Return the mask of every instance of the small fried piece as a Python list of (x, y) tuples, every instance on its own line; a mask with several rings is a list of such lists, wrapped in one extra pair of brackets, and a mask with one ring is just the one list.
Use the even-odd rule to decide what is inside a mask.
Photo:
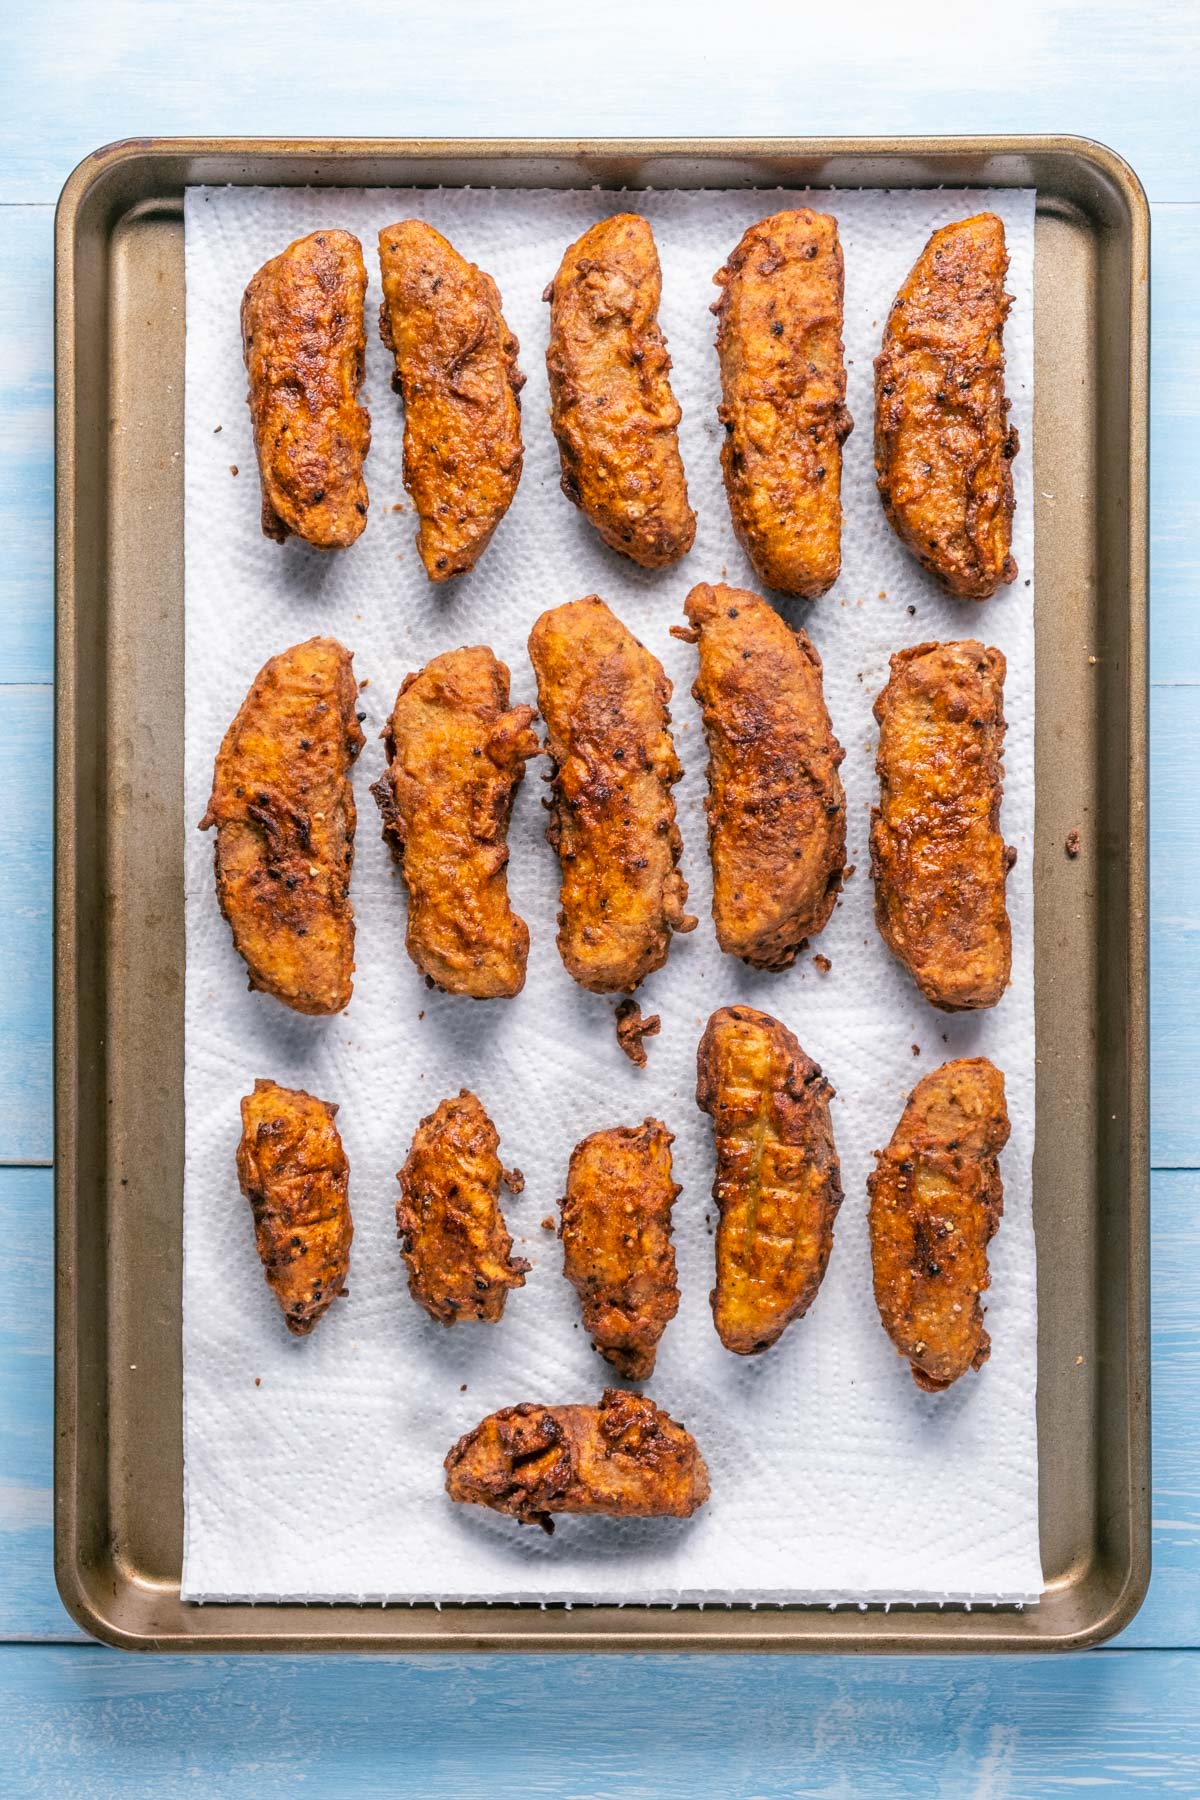
[(492, 277), (462, 257), (442, 235), (421, 220), (404, 220), (379, 232), (379, 252), (384, 299), (380, 311), (381, 337), (397, 358), (393, 386), (403, 397), (405, 413), (403, 479), (419, 517), (417, 548), (430, 581), (442, 582), (471, 570), (482, 554), (515, 495), (523, 465), (519, 394), (525, 380), (516, 363), (520, 345), (503, 318), (498, 290)]
[(701, 707), (709, 754), (707, 811), (713, 878), (713, 916), (720, 949), (758, 968), (778, 970), (791, 966), (803, 941), (817, 934), (829, 920), (842, 885), (846, 840), (846, 801), (838, 770), (845, 753), (835, 737), (824, 697), (821, 659), (804, 630), (793, 630), (763, 598), (741, 589), (701, 584), (689, 593), (684, 608), (699, 646), (699, 676), (692, 690)]
[(335, 1298), (343, 1292), (353, 1234), (348, 1198), (349, 1165), (334, 1120), (339, 1108), (304, 1091), (285, 1088), (271, 1080), (257, 1079), (252, 1093), (241, 1100), (242, 1132), (236, 1158), (240, 1188), (252, 1209), (259, 1256), (290, 1333), (301, 1336), (309, 1334)]
[(548, 610), (536, 621), (528, 641), (553, 768), (553, 800), (547, 837), (562, 864), (558, 945), (566, 969), (581, 986), (598, 993), (630, 991), (667, 961), (672, 933), (692, 931), (698, 921), (684, 911), (688, 887), (677, 866), (682, 846), (670, 789), (682, 774), (669, 731), (671, 685), (658, 661), (595, 595)]
[(456, 1502), (478, 1504), (552, 1532), (554, 1513), (600, 1514), (615, 1517), (690, 1517), (709, 1497), (708, 1469), (692, 1436), (647, 1397), (607, 1388), (599, 1405), (548, 1406), (528, 1402), (492, 1413), (458, 1441), (445, 1458), (447, 1494)]
[(524, 985), (530, 933), (510, 907), (507, 888), (507, 835), (515, 791), (523, 778), (526, 759), (541, 752), (530, 722), (537, 716), (530, 706), (509, 707), (509, 670), (488, 648), (477, 646), (441, 654), (403, 681), (384, 737), (389, 769), (371, 789), (383, 816), (383, 838), (391, 844), (408, 888), (407, 950), (419, 970), (444, 991), (480, 999), (514, 996)]
[(957, 598), (983, 600), (1018, 573), (1011, 551), (1014, 504), (1011, 462), (1019, 450), (1018, 434), (1007, 422), (1009, 405), (1004, 388), (1003, 327), (1012, 299), (1003, 289), (1008, 262), (1003, 223), (994, 214), (984, 213), (936, 230), (894, 300), (875, 367), (875, 455), (879, 490), (888, 519), (904, 546)]
[(617, 1044), (622, 1052), (636, 1067), (643, 1068), (647, 1065), (647, 1054), (644, 1043), (645, 1038), (658, 1035), (661, 1028), (661, 1018), (658, 1014), (643, 1016), (639, 1004), (635, 999), (627, 998), (619, 1004), (615, 1010)]
[(562, 490), (598, 530), (605, 543), (645, 568), (660, 568), (676, 561), (691, 548), (696, 529), (676, 434), (681, 414), (669, 383), (670, 360), (657, 316), (661, 295), (661, 269), (651, 227), (640, 215), (624, 214), (594, 224), (567, 252), (544, 296), (552, 306), (547, 358), (552, 427), (560, 449)]
[(987, 1058), (950, 1061), (922, 1079), (912, 1093), (886, 1151), (876, 1152), (876, 1168), (868, 1178), (874, 1290), (881, 1321), (900, 1355), (909, 1359), (916, 1386), (932, 1393), (944, 1390), (969, 1368), (978, 1369), (990, 1356), (990, 1339), (984, 1327), (980, 1293), (990, 1285), (987, 1246), (999, 1226), (1004, 1196), (997, 1160), (1010, 1135), (1003, 1077)]
[(720, 1217), (716, 1240), (716, 1285), (710, 1297), (718, 1336), (728, 1351), (754, 1356), (773, 1345), (792, 1321), (803, 1316), (817, 1295), (832, 1249), (834, 1222), (843, 1196), (829, 1110), (834, 1090), (788, 1029), (772, 1016), (743, 1005), (713, 1012), (697, 1051), (697, 1105), (712, 1117), (716, 1146), (716, 1177), (713, 1190)]
[(560, 1203), (565, 1275), (580, 1296), (584, 1323), (601, 1355), (629, 1380), (643, 1381), (653, 1373), (658, 1341), (679, 1307), (674, 1253), (670, 1239), (672, 1206), (681, 1189), (672, 1178), (671, 1135), (659, 1119), (647, 1118), (640, 1127), (618, 1127), (596, 1132), (577, 1144), (570, 1158), (566, 1195)]
[(997, 1004), (1010, 980), (1011, 936), (1004, 886), (1017, 852), (1005, 846), (999, 827), (1002, 781), (1004, 655), (973, 640), (948, 643), (928, 642), (892, 655), (889, 680), (873, 706), (880, 728), (876, 765), (881, 799), (872, 814), (871, 849), (877, 927), (891, 951), (909, 969), (925, 999), (944, 1012), (989, 1007)]
[(446, 1099), (418, 1125), (406, 1163), (397, 1176), (401, 1190), (395, 1214), (412, 1296), (431, 1317), (449, 1327), (462, 1317), (492, 1323), (501, 1319), (509, 1289), (523, 1286), (529, 1262), (511, 1256), (512, 1241), (499, 1206), (501, 1184), (518, 1193), (524, 1183), (519, 1171), (505, 1171), (498, 1160), (498, 1133), (478, 1098), (466, 1088), (456, 1098)]
[(726, 430), (721, 459), (734, 530), (758, 575), (769, 587), (812, 600), (826, 592), (840, 573), (842, 447), (854, 424), (845, 404), (846, 380), (842, 343), (844, 275), (836, 218), (802, 208), (780, 212), (750, 227), (714, 280), (723, 292), (714, 307), (723, 394), (717, 416)]
[(320, 549), (347, 547), (359, 537), (366, 523), (369, 500), (362, 470), (370, 444), (370, 416), (357, 399), (365, 368), (364, 298), (367, 278), (359, 240), (348, 232), (329, 229), (295, 241), (258, 271), (246, 288), (241, 307), (243, 350), (249, 381), (248, 393), (261, 481), (263, 534), (282, 543), (291, 534)]
[(214, 855), (218, 901), (249, 972), (249, 987), (272, 994), (296, 1012), (319, 1015), (340, 1012), (351, 998), (354, 963), (354, 921), (349, 896), (356, 814), (349, 771), (364, 742), (356, 711), (357, 692), (350, 653), (334, 639), (316, 637), (275, 656), (262, 667), (223, 741), (215, 763), (212, 793), (199, 829), (218, 827)]

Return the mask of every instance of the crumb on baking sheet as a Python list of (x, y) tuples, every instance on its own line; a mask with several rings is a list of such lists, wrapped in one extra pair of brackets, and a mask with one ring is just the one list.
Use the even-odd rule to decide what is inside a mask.
[(1067, 835), (1064, 846), (1066, 855), (1071, 861), (1079, 856), (1081, 848), (1080, 831), (1076, 828), (1072, 828)]
[(618, 1044), (623, 1053), (639, 1068), (647, 1066), (647, 1056), (643, 1040), (647, 1037), (658, 1035), (661, 1027), (660, 1015), (643, 1016), (638, 1002), (631, 997), (620, 1003), (616, 1009), (616, 1035)]

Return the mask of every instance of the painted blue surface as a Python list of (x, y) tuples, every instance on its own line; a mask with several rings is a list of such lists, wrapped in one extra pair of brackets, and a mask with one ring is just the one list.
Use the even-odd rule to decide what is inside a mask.
[(1200, 155), (1193, 123), (1200, 61), (1200, 11), (1191, 0), (1014, 0), (1002, 11), (979, 0), (898, 8), (857, 0), (811, 20), (790, 0), (673, 4), (619, 0), (589, 14), (541, 0), (441, 0), (437, 6), (356, 0), (336, 16), (313, 0), (118, 0), (102, 9), (57, 0), (5, 15), (0, 101), (0, 797), (0, 1231), (8, 1288), (0, 1314), (0, 1638), (43, 1640), (75, 1633), (54, 1592), (50, 1564), (51, 1177), (49, 1159), (52, 452), (50, 317), (52, 204), (71, 165), (102, 142), (135, 133), (394, 134), (1064, 131), (1098, 136), (1129, 158), (1153, 201), (1153, 1023), (1155, 1572), (1148, 1601), (1117, 1649), (1053, 1661), (912, 1663), (772, 1659), (457, 1661), (132, 1659), (80, 1643), (0, 1644), (0, 1792), (27, 1795), (490, 1793), (563, 1796), (829, 1793), (1041, 1796), (1093, 1784), (1111, 1792), (1200, 1793), (1200, 1096), (1195, 992), (1200, 917), (1194, 769), (1200, 761), (1200, 308)]

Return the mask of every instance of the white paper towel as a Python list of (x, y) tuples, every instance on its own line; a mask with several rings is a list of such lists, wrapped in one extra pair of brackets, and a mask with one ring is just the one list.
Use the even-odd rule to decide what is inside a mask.
[[(1034, 195), (1009, 191), (835, 192), (808, 197), (837, 214), (845, 258), (849, 405), (856, 423), (845, 453), (843, 576), (816, 605), (784, 604), (820, 647), (848, 798), (851, 881), (829, 927), (789, 973), (758, 975), (716, 951), (704, 830), (705, 750), (691, 691), (697, 655), (667, 634), (696, 580), (757, 584), (732, 535), (721, 479), (711, 278), (749, 223), (806, 197), (790, 192), (311, 191), (195, 188), (186, 193), (186, 659), (187, 949), (185, 1271), (186, 1598), (660, 1601), (1033, 1600), (1040, 1592), (1035, 1411), (1036, 1306), (1030, 1175), (1034, 1132), (1032, 300)], [(543, 838), (541, 766), (532, 764), (512, 820), (511, 891), (533, 937), (527, 986), (517, 1001), (480, 1004), (428, 991), (404, 951), (405, 901), (366, 788), (383, 766), (378, 736), (402, 677), (439, 650), (484, 641), (512, 667), (514, 700), (536, 701), (526, 635), (542, 609), (595, 590), (661, 659), (673, 683), (684, 869), (700, 924), (638, 996), (664, 1022), (640, 1073), (617, 1050), (612, 1002), (580, 991), (565, 974), (554, 946), (557, 864)], [(691, 1521), (562, 1520), (554, 1538), (444, 1497), (442, 1457), (463, 1430), (505, 1403), (595, 1400), (613, 1373), (591, 1348), (550, 1232), (572, 1145), (588, 1131), (655, 1114), (675, 1132), (675, 1237), (682, 1301), (646, 1390), (694, 1432), (711, 1469), (712, 1501)], [(266, 657), (317, 632), (335, 635), (354, 651), (368, 741), (354, 778), (361, 818), (352, 893), (359, 926), (354, 1001), (340, 1018), (302, 1018), (247, 987), (213, 894), (211, 839), (191, 829), (205, 811), (216, 748)], [(893, 650), (931, 638), (976, 635), (1007, 654), (1007, 775), (1002, 827), (1020, 854), (1010, 881), (1014, 985), (993, 1012), (949, 1019), (927, 1007), (872, 925), (867, 835), (876, 733), (870, 710)], [(987, 207), (1004, 218), (1011, 258), (1007, 380), (1023, 450), (1015, 463), (1017, 584), (982, 606), (946, 600), (890, 534), (872, 483), (872, 363), (891, 298), (935, 226)], [(650, 217), (663, 263), (663, 307), (697, 539), (681, 566), (649, 574), (608, 551), (560, 492), (543, 365), (549, 313), (540, 296), (566, 245), (596, 219), (629, 205)], [(712, 1137), (693, 1100), (695, 1046), (711, 1009), (741, 1000), (778, 1014), (829, 1074), (845, 1194), (828, 1275), (810, 1313), (761, 1359), (731, 1357), (712, 1331)], [(495, 277), (522, 348), (525, 470), (516, 500), (475, 573), (444, 589), (426, 583), (401, 478), (402, 415), (377, 329), (377, 230), (410, 214), (426, 218)], [(947, 1057), (985, 1052), (1004, 1070), (1014, 1131), (1002, 1159), (1006, 1212), (991, 1254), (990, 1362), (940, 1397), (920, 1393), (880, 1327), (872, 1296), (864, 1181), (915, 1080)], [(255, 269), (292, 239), (324, 225), (356, 231), (368, 262), (369, 527), (350, 551), (325, 555), (263, 536), (239, 338), (239, 296)], [(409, 1298), (394, 1229), (395, 1177), (418, 1119), (464, 1084), (476, 1089), (499, 1128), (503, 1161), (526, 1172), (525, 1193), (503, 1201), (519, 1252), (535, 1265), (498, 1326), (437, 1326)], [(241, 1095), (265, 1075), (339, 1102), (356, 1228), (348, 1288), (309, 1339), (291, 1339), (261, 1273), (234, 1166)]]

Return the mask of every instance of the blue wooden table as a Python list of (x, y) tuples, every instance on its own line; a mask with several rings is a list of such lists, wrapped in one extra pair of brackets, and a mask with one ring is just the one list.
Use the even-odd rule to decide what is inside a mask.
[[(0, 69), (0, 796), (0, 1237), (9, 1271), (0, 1337), (0, 1790), (15, 1795), (331, 1794), (718, 1795), (850, 1794), (1043, 1795), (1090, 1784), (1115, 1792), (1200, 1794), (1200, 1115), (1200, 1016), (1193, 990), (1200, 940), (1200, 847), (1194, 784), (1200, 757), (1200, 318), (1195, 297), (1200, 257), (1200, 9), (1193, 0), (1009, 0), (1008, 6), (916, 0), (906, 8), (855, 0), (808, 13), (793, 0), (616, 0), (591, 10), (534, 0), (349, 0), (337, 9), (311, 0), (115, 0), (101, 8), (76, 0), (6, 1)], [(51, 1570), (51, 1227), (52, 220), (54, 199), (74, 162), (104, 141), (135, 134), (496, 135), (973, 132), (1079, 132), (1112, 144), (1140, 174), (1153, 206), (1153, 857), (1154, 1577), (1146, 1607), (1118, 1643), (1085, 1656), (1012, 1662), (741, 1659), (451, 1661), (129, 1658), (83, 1641), (56, 1599)]]

